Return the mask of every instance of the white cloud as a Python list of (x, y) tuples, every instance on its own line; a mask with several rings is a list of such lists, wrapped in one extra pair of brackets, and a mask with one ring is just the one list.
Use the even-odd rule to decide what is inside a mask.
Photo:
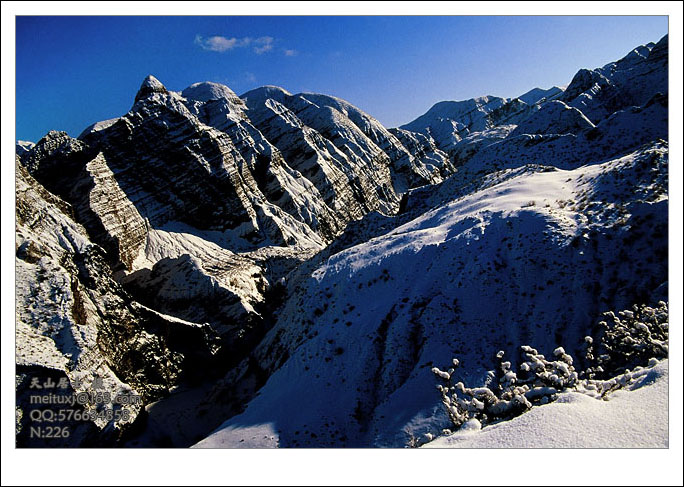
[(273, 38), (269, 36), (264, 36), (254, 40), (254, 52), (260, 54), (273, 50)]
[(298, 53), (298, 51), (293, 49), (284, 49), (283, 51), (284, 55), (289, 57), (296, 56)]
[(236, 48), (252, 47), (255, 54), (262, 54), (273, 49), (274, 38), (269, 36), (264, 36), (256, 38), (248, 37), (239, 38), (233, 37), (229, 38), (224, 36), (212, 36), (204, 38), (198, 34), (195, 37), (195, 43), (205, 50), (217, 52), (224, 52), (232, 50)]
[(196, 35), (195, 40), (195, 44), (200, 45), (203, 49), (211, 51), (220, 52), (224, 52), (232, 49), (236, 47), (239, 42), (237, 38), (228, 38), (221, 36), (212, 36), (208, 38), (204, 39), (201, 35)]

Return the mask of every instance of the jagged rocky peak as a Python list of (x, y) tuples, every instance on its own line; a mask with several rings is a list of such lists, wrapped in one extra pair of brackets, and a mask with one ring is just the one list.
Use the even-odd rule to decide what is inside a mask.
[(609, 84), (607, 79), (602, 74), (595, 70), (582, 68), (576, 73), (568, 87), (560, 99), (563, 101), (571, 101), (584, 92), (595, 87), (601, 87)]
[(652, 62), (660, 62), (662, 61), (667, 62), (668, 53), (669, 37), (668, 35), (665, 35), (653, 46), (647, 58)]
[(656, 44), (651, 42), (645, 45), (639, 46), (631, 51), (623, 58), (617, 62), (627, 65), (640, 62), (644, 60), (649, 56), (650, 52), (655, 45)]
[(73, 161), (75, 157), (80, 160), (79, 155), (83, 153), (86, 148), (85, 144), (77, 139), (71, 138), (66, 132), (51, 130), (32, 147), (30, 151), (21, 156), (22, 163), (35, 178), (42, 179), (38, 173), (54, 170), (63, 170), (67, 165), (71, 165), (67, 161)]
[(430, 126), (430, 122), (437, 121), (450, 120), (455, 122), (459, 129), (478, 130), (481, 128), (481, 122), (487, 114), (499, 108), (508, 102), (508, 99), (492, 96), (483, 96), (481, 97), (459, 101), (441, 101), (432, 106), (425, 114), (413, 121), (400, 127), (404, 129), (419, 132)]
[(157, 78), (150, 74), (146, 77), (141, 86), (135, 98), (136, 102), (154, 93), (160, 93), (165, 94), (169, 92), (166, 88)]
[(36, 145), (35, 143), (33, 147), (46, 145), (58, 144), (69, 139), (67, 132), (54, 130), (50, 130), (47, 134), (40, 139)]
[(300, 93), (300, 96), (312, 103), (322, 107), (325, 106), (333, 108), (346, 116), (363, 131), (366, 133), (374, 129), (379, 129), (384, 130), (380, 123), (373, 117), (345, 100), (334, 96), (315, 93), (307, 93)]
[(651, 43), (638, 47), (619, 60), (593, 70), (585, 69), (579, 70), (566, 90), (558, 99), (580, 110), (594, 123), (598, 123), (617, 111), (630, 106), (642, 106), (657, 93), (668, 94), (668, 59), (667, 54), (668, 38), (666, 34), (656, 45)]
[[(221, 235), (213, 237), (223, 245), (236, 250), (253, 250), (261, 245), (284, 244), (287, 236), (298, 243), (313, 242), (314, 247), (323, 243), (308, 224), (320, 226), (330, 218), (329, 211), (305, 180), (284, 165), (278, 153), (244, 115), (244, 106), (241, 101), (209, 100), (205, 102), (187, 99), (175, 92), (160, 93), (156, 80), (150, 77), (143, 84), (136, 102), (130, 111), (112, 123), (99, 123), (97, 130), (87, 130), (81, 142), (92, 148), (93, 154), (102, 153), (95, 185), (83, 192), (91, 199), (75, 205), (89, 212), (93, 205), (93, 191), (107, 186), (130, 202), (130, 217), (134, 217), (142, 238), (135, 240), (140, 247), (127, 249), (125, 263), (130, 270), (139, 255), (142, 260), (146, 244), (145, 234), (151, 229), (188, 225), (186, 232), (216, 231)], [(199, 84), (191, 90), (206, 98), (210, 92), (228, 94), (233, 93), (226, 87)], [(111, 205), (108, 220), (114, 224), (119, 221), (122, 205)], [(78, 195), (64, 196), (73, 204)], [(140, 93), (151, 93), (141, 100)], [(122, 228), (124, 235), (132, 233)]]
[(180, 94), (182, 100), (186, 107), (204, 123), (217, 129), (230, 131), (230, 127), (240, 121), (249, 120), (245, 114), (245, 103), (227, 85), (206, 81), (193, 84), (184, 89)]
[[(400, 157), (396, 152), (398, 140), (377, 123), (374, 131), (367, 122), (370, 118), (354, 120), (338, 109), (342, 105), (331, 98), (318, 95), (315, 103), (302, 94), (293, 95), (280, 87), (266, 86), (245, 93), (242, 97), (248, 107), (250, 119), (266, 138), (274, 143), (294, 170), (299, 171), (314, 184), (327, 203), (341, 214), (345, 214), (344, 219), (357, 219), (367, 212), (375, 210), (392, 213), (398, 206), (399, 200), (393, 188), (392, 174), (390, 168), (392, 161)], [(348, 105), (346, 112), (363, 113)]]
[(455, 154), (458, 150), (459, 143), (470, 134), (489, 130), (499, 125), (506, 124), (516, 124), (529, 115), (530, 105), (519, 99), (512, 99), (493, 96), (483, 96), (467, 100), (457, 101), (444, 101), (436, 103), (427, 112), (408, 124), (401, 126), (402, 129), (425, 134), (434, 140), (436, 146), (450, 155), (456, 161)]
[[(41, 182), (47, 189), (56, 193), (61, 193), (54, 186), (66, 176), (72, 176), (74, 171), (78, 171), (93, 154), (86, 143), (78, 139), (72, 138), (65, 132), (52, 130), (37, 142), (21, 159), (22, 164), (26, 167), (30, 174)], [(50, 180), (54, 177), (55, 181)]]

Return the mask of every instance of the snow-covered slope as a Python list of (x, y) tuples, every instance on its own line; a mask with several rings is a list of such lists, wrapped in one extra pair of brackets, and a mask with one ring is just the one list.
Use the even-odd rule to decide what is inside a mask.
[(509, 135), (512, 137), (523, 134), (568, 134), (566, 133), (576, 134), (595, 127), (593, 123), (585, 117), (583, 113), (575, 108), (570, 107), (561, 101), (550, 101), (542, 106), (539, 110), (527, 119), (520, 123)]
[[(573, 168), (592, 160), (605, 160), (635, 149), (644, 144), (660, 139), (666, 140), (668, 136), (668, 118), (667, 97), (657, 94), (642, 107), (630, 107), (616, 112), (592, 129), (588, 123), (580, 114), (572, 110), (558, 110), (562, 112), (571, 112), (572, 123), (554, 124), (548, 115), (558, 115), (542, 109), (528, 120), (531, 133), (542, 127), (547, 134), (524, 134), (524, 124), (521, 130), (493, 142), (482, 143), (453, 177), (447, 183), (453, 187), (469, 185), (488, 174), (504, 169), (520, 167), (527, 164), (550, 164), (562, 168)], [(561, 102), (551, 102), (559, 107)]]
[(199, 83), (195, 83), (189, 86), (182, 91), (181, 95), (189, 100), (195, 100), (201, 102), (207, 102), (211, 100), (225, 100), (233, 103), (239, 106), (243, 105), (240, 99), (231, 89), (224, 85), (218, 83), (208, 82), (201, 82)]
[[(448, 363), (454, 355), (462, 359), (466, 380), (480, 384), (495, 352), (529, 342), (544, 350), (579, 346), (601, 311), (655, 299), (654, 291), (667, 281), (667, 207), (666, 182), (667, 147), (656, 143), (619, 159), (563, 170), (550, 167), (510, 178), (441, 206), (381, 236), (338, 253), (312, 269), (302, 270), (296, 293), (281, 312), (278, 322), (255, 352), (262, 367), (272, 375), (244, 413), (229, 420), (198, 446), (250, 446), (252, 429), (265, 424), (279, 446), (397, 446), (406, 444), (412, 436), (438, 427), (440, 407), (430, 370), (433, 363)], [(621, 246), (619, 256), (615, 252), (616, 241)]]
[(652, 368), (645, 370), (635, 383), (600, 400), (578, 392), (560, 393), (558, 400), (550, 404), (536, 407), (514, 419), (480, 429), (465, 429), (446, 437), (439, 438), (425, 445), (424, 448), (667, 448), (669, 444), (668, 425), (668, 396), (669, 360), (664, 361)]

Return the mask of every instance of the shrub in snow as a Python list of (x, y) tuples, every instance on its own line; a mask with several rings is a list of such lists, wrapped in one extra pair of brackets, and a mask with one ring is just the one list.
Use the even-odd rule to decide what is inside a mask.
[(578, 375), (573, 366), (573, 359), (560, 347), (554, 353), (555, 359), (549, 360), (528, 345), (520, 348), (526, 358), (516, 373), (511, 368), (511, 362), (503, 360), (504, 351), (497, 352), (498, 365), (496, 369), (490, 372), (488, 380), (484, 387), (468, 388), (461, 382), (452, 383), (453, 369), (443, 371), (435, 367), (431, 371), (445, 383), (437, 386), (451, 422), (458, 428), (466, 422), (474, 419), (483, 425), (493, 421), (512, 418), (524, 412), (536, 404), (543, 404), (554, 399), (558, 392), (575, 386), (578, 381)]
[(584, 376), (589, 379), (606, 379), (622, 373), (637, 366), (647, 364), (651, 358), (660, 359), (668, 356), (669, 317), (667, 303), (661, 301), (655, 308), (644, 305), (640, 306), (634, 305), (631, 310), (620, 311), (617, 315), (611, 311), (603, 314), (604, 320), (598, 323), (597, 337), (589, 337), (585, 339), (587, 348), (585, 358), (587, 365)]
[(443, 382), (437, 386), (450, 420), (457, 429), (467, 424), (484, 426), (493, 421), (509, 419), (523, 413), (534, 405), (545, 404), (556, 399), (559, 392), (570, 390), (580, 391), (596, 397), (604, 397), (612, 391), (628, 385), (644, 370), (642, 364), (652, 367), (658, 363), (658, 359), (667, 357), (668, 323), (667, 303), (660, 302), (656, 308), (635, 305), (632, 310), (620, 311), (617, 316), (612, 312), (603, 313), (606, 320), (599, 323), (601, 333), (597, 339), (589, 336), (585, 337), (587, 363), (593, 364), (581, 372), (575, 369), (573, 358), (560, 346), (554, 350), (552, 359), (548, 359), (533, 348), (526, 345), (521, 347), (524, 360), (519, 366), (517, 371), (512, 371), (511, 362), (504, 360), (504, 351), (496, 353), (497, 367), (488, 374), (484, 387), (468, 388), (461, 382), (453, 382), (454, 372), (459, 363), (457, 359), (453, 360), (453, 367), (445, 371), (435, 367), (431, 371)]

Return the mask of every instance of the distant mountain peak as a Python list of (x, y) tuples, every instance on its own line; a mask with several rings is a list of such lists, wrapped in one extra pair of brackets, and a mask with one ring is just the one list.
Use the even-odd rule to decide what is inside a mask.
[(547, 100), (555, 98), (564, 92), (564, 88), (557, 86), (552, 86), (551, 88), (545, 89), (538, 87), (536, 87), (521, 95), (516, 98), (530, 105), (533, 105), (542, 100), (545, 99)]
[(184, 98), (204, 102), (211, 100), (225, 99), (231, 101), (238, 99), (237, 94), (231, 90), (228, 86), (218, 83), (207, 81), (192, 84), (183, 90), (181, 94)]
[(262, 102), (269, 98), (281, 102), (286, 98), (294, 95), (281, 87), (271, 85), (267, 85), (249, 91), (241, 95), (240, 98), (244, 100), (248, 104), (251, 102)]

